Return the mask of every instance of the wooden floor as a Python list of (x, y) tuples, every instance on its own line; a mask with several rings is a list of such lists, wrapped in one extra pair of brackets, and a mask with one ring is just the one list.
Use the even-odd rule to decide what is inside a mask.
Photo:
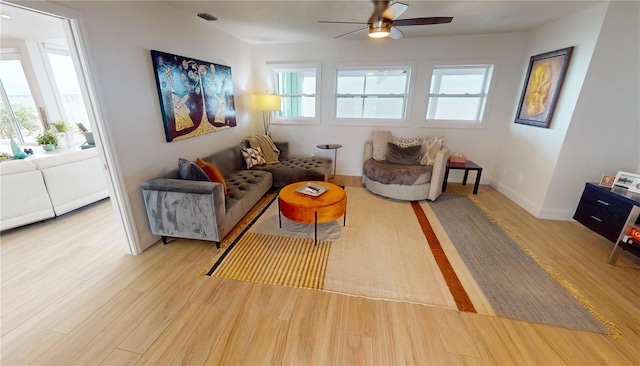
[[(308, 290), (205, 277), (201, 277), (216, 252), (214, 244), (193, 240), (181, 240), (165, 246), (157, 244), (137, 257), (124, 255), (124, 243), (119, 241), (110, 202), (107, 200), (53, 220), (1, 233), (1, 365), (96, 365), (237, 364), (354, 365), (358, 364), (585, 365), (640, 365), (640, 265), (625, 253), (614, 267), (606, 263), (612, 244), (574, 222), (537, 220), (489, 186), (481, 186), (477, 198), (530, 248), (538, 258), (551, 265), (581, 293), (595, 308), (622, 331), (622, 340), (607, 336), (427, 306), (372, 300)], [(360, 185), (359, 178), (337, 177), (334, 181), (348, 185)], [(450, 183), (448, 192), (467, 193), (472, 188)]]

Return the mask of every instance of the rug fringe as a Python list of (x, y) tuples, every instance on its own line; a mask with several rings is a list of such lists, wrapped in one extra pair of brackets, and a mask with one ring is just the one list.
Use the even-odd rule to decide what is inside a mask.
[(612, 322), (599, 312), (595, 308), (569, 281), (563, 278), (561, 274), (550, 265), (537, 257), (518, 237), (515, 233), (508, 228), (501, 222), (492, 216), (488, 208), (483, 204), (474, 195), (467, 195), (484, 213), (491, 221), (495, 223), (511, 237), (521, 248), (528, 255), (539, 265), (556, 281), (568, 292), (588, 311), (599, 321), (600, 321), (609, 332), (609, 336), (616, 340), (620, 341), (623, 339), (621, 330)]

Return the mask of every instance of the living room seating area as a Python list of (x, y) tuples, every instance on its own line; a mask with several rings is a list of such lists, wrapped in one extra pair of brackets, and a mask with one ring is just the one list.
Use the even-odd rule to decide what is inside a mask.
[(288, 142), (272, 142), (270, 138), (264, 138), (262, 146), (251, 147), (249, 140), (229, 148), (214, 153), (195, 162), (180, 158), (179, 168), (161, 177), (143, 183), (142, 190), (146, 211), (152, 233), (162, 237), (163, 242), (167, 243), (167, 238), (186, 238), (213, 241), (219, 247), (220, 242), (263, 196), (273, 187), (279, 188), (290, 183), (306, 180), (328, 181), (332, 161), (328, 158), (296, 156), (290, 158)]

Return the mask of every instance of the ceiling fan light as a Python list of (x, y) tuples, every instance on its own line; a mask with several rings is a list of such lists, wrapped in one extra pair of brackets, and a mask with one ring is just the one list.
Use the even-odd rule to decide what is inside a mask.
[(379, 20), (369, 25), (369, 30), (368, 35), (372, 38), (384, 38), (389, 36), (391, 28), (390, 22), (382, 20)]
[(383, 38), (388, 37), (390, 33), (389, 30), (381, 29), (376, 30), (374, 29), (370, 29), (368, 35), (372, 38)]

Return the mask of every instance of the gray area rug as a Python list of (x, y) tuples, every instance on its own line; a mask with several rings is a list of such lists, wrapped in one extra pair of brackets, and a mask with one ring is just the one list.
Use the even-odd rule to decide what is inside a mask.
[(497, 224), (490, 219), (469, 197), (461, 195), (442, 195), (437, 201), (429, 203), (473, 277), (498, 316), (513, 319), (605, 334), (609, 334), (607, 328), (558, 283), (533, 259)]

